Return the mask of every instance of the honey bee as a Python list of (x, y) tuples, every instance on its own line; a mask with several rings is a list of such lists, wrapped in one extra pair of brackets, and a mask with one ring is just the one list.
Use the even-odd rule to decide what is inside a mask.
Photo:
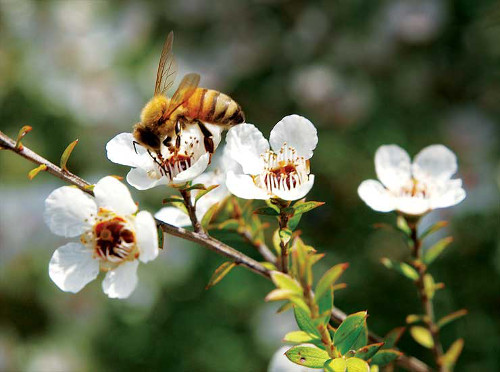
[[(155, 152), (161, 161), (160, 149), (162, 144), (168, 147), (170, 151), (176, 153), (179, 149), (181, 140), (180, 133), (188, 125), (198, 125), (204, 137), (204, 148), (211, 154), (215, 151), (212, 133), (203, 123), (215, 124), (228, 127), (245, 122), (244, 114), (239, 104), (225, 94), (214, 90), (197, 87), (201, 76), (195, 73), (186, 74), (172, 97), (168, 98), (165, 93), (174, 83), (176, 72), (176, 63), (172, 52), (173, 32), (170, 32), (164, 44), (159, 63), (153, 98), (146, 104), (141, 113), (141, 121), (133, 126), (133, 135), (135, 140), (149, 151)], [(175, 144), (171, 141), (175, 138)]]

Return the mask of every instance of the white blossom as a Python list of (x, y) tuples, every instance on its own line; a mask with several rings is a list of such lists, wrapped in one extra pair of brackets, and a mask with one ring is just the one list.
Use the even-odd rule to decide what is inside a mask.
[[(202, 184), (207, 187), (217, 185), (217, 187), (200, 198), (196, 204), (196, 215), (198, 220), (201, 221), (206, 212), (215, 204), (220, 202), (230, 195), (230, 193), (225, 184), (226, 174), (229, 170), (235, 170), (239, 169), (239, 165), (229, 157), (225, 148), (222, 156), (218, 156), (211, 167), (211, 170), (200, 175), (193, 180), (191, 184)], [(188, 215), (182, 210), (172, 206), (168, 206), (161, 209), (155, 214), (155, 218), (178, 227), (185, 227), (191, 225), (191, 221)], [(195, 203), (195, 198), (199, 191), (195, 189), (191, 194), (192, 202)]]
[(94, 191), (95, 199), (73, 186), (64, 186), (53, 191), (46, 199), (44, 218), (51, 231), (55, 234), (66, 237), (80, 237), (80, 241), (67, 243), (56, 250), (50, 260), (49, 269), (49, 276), (62, 291), (77, 293), (88, 283), (98, 276), (99, 271), (107, 272), (102, 284), (103, 291), (111, 298), (127, 298), (136, 287), (138, 261), (147, 262), (156, 258), (158, 254), (158, 243), (156, 225), (152, 215), (145, 211), (136, 212), (138, 209), (126, 187), (114, 177), (107, 176), (95, 184)]
[(450, 207), (459, 203), (465, 198), (466, 194), (463, 188), (461, 179), (450, 179), (457, 172), (457, 159), (453, 152), (444, 146), (439, 144), (426, 147), (416, 155), (412, 164), (408, 153), (397, 145), (383, 145), (377, 151), (375, 157), (376, 172), (380, 182), (375, 180), (364, 180), (358, 188), (358, 194), (365, 203), (376, 211), (385, 212), (396, 210), (409, 215), (422, 215), (434, 209)]
[[(107, 143), (106, 147), (108, 159), (116, 163), (132, 167), (127, 176), (127, 182), (139, 190), (149, 189), (159, 185), (167, 185), (182, 184), (192, 180), (204, 172), (210, 162), (212, 154), (206, 151), (204, 144), (204, 137), (198, 125), (190, 125), (181, 131), (180, 149), (174, 154), (165, 145), (161, 145), (161, 160), (156, 154), (147, 151), (144, 147), (137, 143), (131, 133), (120, 133)], [(214, 149), (220, 143), (223, 126), (204, 124), (213, 135)]]
[(314, 175), (310, 175), (309, 161), (318, 142), (317, 131), (313, 124), (307, 119), (297, 115), (291, 115), (284, 118), (271, 130), (269, 143), (253, 124), (241, 124), (229, 129), (226, 139), (228, 152), (230, 156), (240, 164), (242, 168), (241, 172), (229, 171), (227, 175), (226, 184), (230, 192), (239, 197), (247, 199), (262, 199), (277, 198), (290, 201), (302, 198), (310, 191), (314, 182)]

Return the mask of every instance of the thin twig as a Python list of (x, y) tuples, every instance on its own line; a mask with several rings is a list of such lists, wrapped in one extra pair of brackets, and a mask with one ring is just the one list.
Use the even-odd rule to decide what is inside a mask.
[(414, 260), (413, 265), (420, 277), (415, 281), (426, 317), (425, 323), (432, 337), (433, 341), (432, 351), (435, 359), (436, 364), (438, 367), (440, 372), (447, 372), (450, 370), (442, 362), (443, 350), (439, 334), (439, 327), (436, 325), (434, 311), (432, 300), (427, 294), (424, 282), (424, 278), (427, 273), (427, 266), (421, 262), (421, 241), (418, 237), (417, 230), (417, 222), (407, 221), (411, 230), (411, 239), (413, 243), (413, 248), (412, 253)]
[(194, 231), (198, 233), (203, 232), (204, 232), (204, 230), (201, 224), (197, 219), (195, 206), (192, 202), (191, 198), (191, 194), (189, 190), (183, 189), (179, 189), (180, 192), (184, 200), (184, 203), (188, 212)]
[[(157, 225), (161, 227), (163, 231), (170, 234), (199, 244), (258, 274), (270, 279), (270, 272), (263, 265), (231, 247), (209, 236), (203, 232), (199, 233), (190, 231), (179, 227), (174, 226), (159, 220), (156, 220)], [(23, 145), (22, 149), (15, 149), (15, 141), (0, 131), (0, 147), (14, 152), (32, 162), (38, 165), (44, 164), (48, 167), (46, 171), (60, 179), (77, 187), (88, 194), (93, 195), (93, 193), (88, 182), (68, 171), (64, 171), (60, 168)], [(430, 372), (431, 370), (426, 364), (415, 358), (402, 355), (397, 361), (398, 365), (410, 371), (421, 372)], [(346, 318), (346, 314), (337, 308), (333, 308), (331, 319), (334, 323), (340, 324)], [(380, 342), (381, 338), (370, 332), (369, 339), (374, 342)]]

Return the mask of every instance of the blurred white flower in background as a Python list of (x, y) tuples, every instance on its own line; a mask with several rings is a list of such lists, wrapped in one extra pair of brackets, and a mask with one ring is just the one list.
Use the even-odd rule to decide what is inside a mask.
[(243, 167), (241, 172), (229, 171), (226, 180), (227, 187), (233, 195), (246, 199), (262, 199), (279, 198), (283, 200), (296, 200), (305, 196), (310, 190), (314, 183), (314, 175), (310, 175), (309, 161), (318, 142), (317, 131), (313, 124), (305, 118), (297, 115), (285, 116), (271, 131), (269, 143), (253, 124), (241, 124), (234, 127), (229, 130), (226, 138), (228, 154)]
[(58, 248), (54, 253), (49, 265), (49, 276), (61, 290), (75, 293), (80, 291), (84, 286), (97, 277), (100, 270), (106, 272), (102, 287), (104, 292), (111, 298), (127, 298), (137, 286), (137, 274), (138, 260), (145, 263), (156, 258), (158, 254), (158, 243), (156, 225), (152, 215), (144, 210), (137, 213), (137, 208), (127, 188), (115, 178), (107, 176), (97, 182), (94, 188), (94, 199), (79, 189), (72, 186), (63, 186), (53, 191), (46, 200), (44, 218), (51, 231), (55, 234), (66, 237), (80, 237), (80, 242), (71, 242)]
[[(215, 204), (220, 202), (230, 195), (230, 193), (225, 184), (226, 174), (229, 170), (235, 170), (239, 168), (238, 164), (231, 159), (228, 155), (225, 148), (222, 155), (217, 157), (212, 166), (210, 171), (204, 173), (192, 180), (192, 184), (202, 184), (208, 187), (218, 185), (217, 187), (206, 194), (196, 202), (196, 215), (198, 220), (201, 221), (206, 212)], [(191, 225), (191, 221), (188, 215), (182, 210), (172, 206), (168, 206), (161, 209), (155, 214), (155, 218), (178, 227), (185, 227)], [(200, 190), (195, 190), (191, 192), (192, 203), (195, 204), (195, 199)]]
[(419, 152), (412, 163), (407, 152), (397, 145), (383, 145), (377, 151), (375, 157), (375, 164), (377, 176), (381, 182), (374, 180), (367, 180), (362, 182), (358, 189), (358, 194), (365, 203), (376, 211), (385, 212), (396, 210), (409, 215), (422, 215), (433, 209), (450, 207), (459, 203), (465, 198), (466, 194), (463, 188), (461, 179), (450, 179), (457, 172), (457, 160), (455, 154), (443, 145), (431, 145)]
[(268, 372), (313, 372), (318, 371), (318, 369), (314, 369), (301, 366), (292, 362), (286, 357), (285, 352), (292, 347), (290, 346), (283, 346), (275, 352), (271, 360), (268, 368)]
[[(204, 147), (204, 136), (200, 128), (196, 125), (189, 125), (179, 134), (181, 138), (179, 152), (171, 153), (167, 146), (161, 145), (161, 150), (163, 162), (155, 155), (137, 143), (131, 133), (120, 133), (107, 143), (106, 148), (108, 159), (115, 163), (133, 167), (127, 175), (127, 182), (139, 190), (149, 189), (159, 185), (166, 185), (181, 184), (192, 180), (206, 170), (212, 156)], [(221, 141), (222, 126), (206, 124), (205, 125), (212, 135), (215, 150)]]

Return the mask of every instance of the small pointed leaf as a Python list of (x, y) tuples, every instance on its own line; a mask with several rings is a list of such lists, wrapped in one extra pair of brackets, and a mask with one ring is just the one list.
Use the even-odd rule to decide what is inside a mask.
[(317, 284), (315, 292), (316, 298), (320, 298), (326, 293), (328, 289), (332, 287), (345, 270), (346, 270), (349, 265), (348, 263), (341, 263), (343, 264), (338, 264), (329, 269), (322, 277)]
[(335, 347), (339, 350), (342, 355), (346, 354), (352, 347), (358, 338), (363, 329), (367, 315), (367, 311), (362, 311), (357, 313), (349, 315), (340, 325), (337, 329), (335, 333), (334, 339), (334, 343)]
[(294, 308), (294, 313), (297, 324), (302, 331), (320, 338), (321, 336), (318, 330), (311, 319), (309, 314), (302, 309), (297, 307)]
[(430, 235), (449, 225), (450, 224), (446, 221), (439, 221), (437, 222), (429, 227), (429, 228), (420, 235), (420, 240), (423, 240)]
[(408, 264), (403, 262), (398, 262), (387, 258), (383, 258), (381, 261), (387, 268), (392, 269), (398, 272), (404, 276), (414, 281), (418, 279), (419, 275), (415, 269)]
[(373, 365), (384, 366), (390, 363), (395, 360), (400, 356), (403, 354), (399, 351), (392, 349), (385, 349), (379, 351), (372, 357), (371, 364)]
[(430, 265), (445, 249), (453, 240), (453, 238), (452, 237), (448, 237), (440, 240), (424, 252), (423, 260), (426, 265)]
[(219, 203), (215, 203), (207, 210), (203, 217), (201, 221), (201, 225), (206, 228), (209, 225), (218, 209), (219, 205)]
[(414, 340), (421, 345), (429, 349), (431, 349), (434, 345), (433, 337), (428, 329), (420, 326), (414, 326), (410, 328), (410, 333)]
[(289, 229), (289, 228), (279, 229), (279, 236), (282, 243), (286, 246), (290, 240), (292, 236), (292, 230)]
[(39, 172), (44, 171), (48, 168), (47, 167), (45, 164), (42, 164), (37, 167), (31, 170), (28, 174), (29, 181), (30, 180), (32, 180), (37, 176)]
[(407, 235), (409, 236), (411, 234), (411, 230), (408, 224), (406, 218), (400, 215), (397, 218), (397, 226), (399, 230), (403, 232)]
[(263, 215), (272, 216), (277, 216), (280, 214), (275, 209), (268, 207), (260, 207), (253, 211), (253, 214)]
[(236, 265), (234, 262), (231, 262), (227, 261), (229, 262), (225, 262), (218, 267), (213, 274), (209, 282), (205, 288), (206, 289), (208, 289), (212, 287), (222, 280)]
[(438, 327), (441, 328), (446, 325), (468, 314), (468, 310), (464, 309), (462, 309), (455, 312), (449, 314), (440, 319), (437, 323)]
[[(211, 191), (220, 186), (218, 185), (212, 185), (204, 189), (202, 189), (196, 194), (195, 199), (195, 206), (196, 204), (200, 198), (201, 198)], [(193, 185), (195, 186), (191, 186), (190, 190), (191, 189), (198, 185)]]
[(62, 155), (60, 161), (60, 168), (64, 171), (68, 171), (67, 164), (68, 161), (71, 154), (75, 147), (78, 143), (79, 140), (77, 138), (76, 140), (72, 142), (67, 146)]
[(23, 149), (22, 142), (21, 142), (25, 135), (31, 131), (32, 129), (32, 127), (28, 125), (25, 125), (19, 130), (18, 135), (16, 140), (15, 149), (21, 150)]
[(380, 342), (380, 343), (371, 344), (363, 347), (356, 350), (355, 355), (355, 357), (365, 360), (368, 360), (380, 350), (384, 344), (384, 342)]
[(324, 202), (310, 201), (301, 203), (297, 202), (293, 207), (294, 211), (294, 215), (299, 215), (310, 211), (316, 208), (325, 204)]
[(397, 327), (388, 332), (384, 338), (384, 342), (385, 342), (384, 346), (381, 348), (386, 349), (391, 348), (395, 346), (401, 337), (404, 332), (406, 328), (404, 327)]
[(441, 364), (446, 366), (450, 369), (452, 369), (459, 357), (463, 349), (464, 345), (464, 340), (462, 338), (455, 340), (453, 343), (446, 352), (441, 358), (440, 363), (441, 361)]
[(295, 293), (302, 295), (303, 291), (302, 288), (299, 283), (288, 275), (280, 272), (279, 271), (275, 271), (271, 273), (271, 277), (275, 285), (279, 288), (283, 289), (287, 289), (294, 292)]
[(285, 353), (289, 360), (299, 365), (311, 368), (322, 368), (326, 361), (330, 359), (328, 353), (324, 350), (315, 347), (299, 346), (294, 346)]
[(367, 362), (361, 359), (354, 357), (350, 358), (349, 357), (346, 361), (347, 368), (347, 372), (369, 372), (370, 368)]
[(346, 372), (347, 368), (347, 364), (345, 359), (341, 358), (334, 358), (336, 359), (331, 359), (324, 363), (324, 371), (329, 372)]
[(303, 343), (310, 343), (320, 339), (316, 335), (312, 335), (306, 332), (302, 331), (294, 331), (286, 334), (283, 340), (283, 342), (292, 343), (302, 344)]

